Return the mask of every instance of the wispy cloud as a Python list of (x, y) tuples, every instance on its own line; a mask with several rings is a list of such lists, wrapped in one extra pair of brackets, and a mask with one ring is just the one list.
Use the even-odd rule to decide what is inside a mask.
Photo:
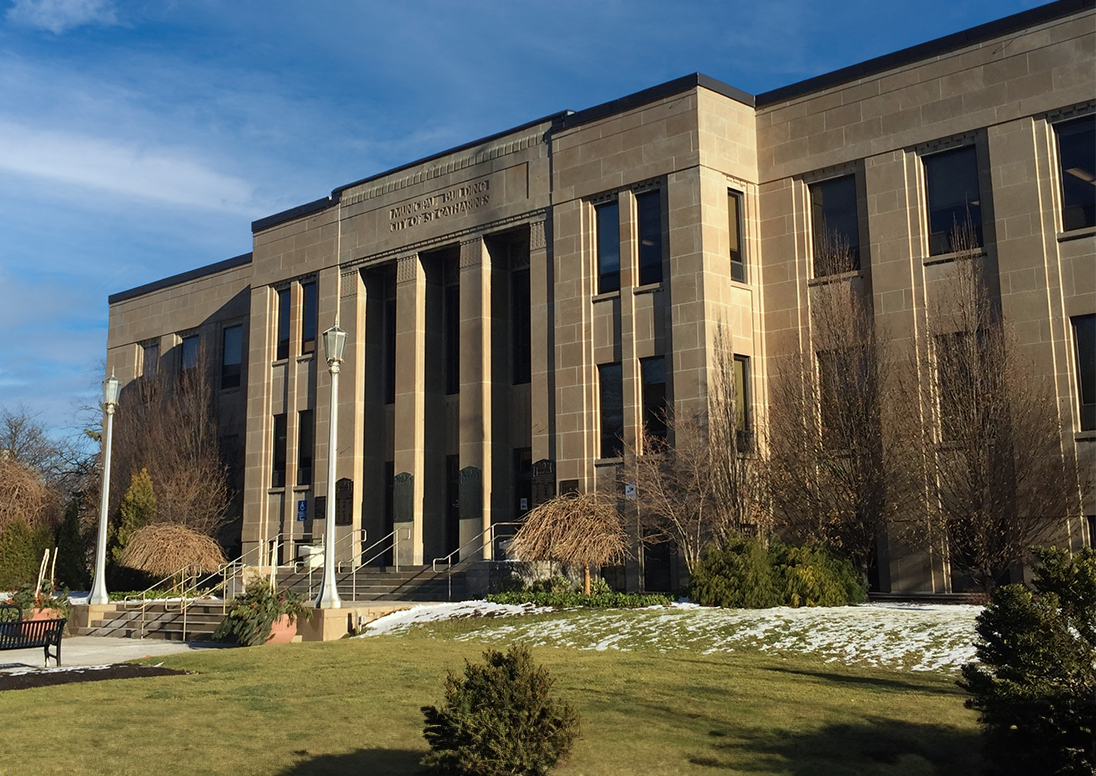
[(6, 18), (12, 23), (33, 28), (46, 30), (58, 35), (77, 27), (87, 25), (113, 26), (119, 22), (111, 0), (14, 0), (14, 5), (7, 11)]
[(178, 205), (232, 210), (242, 213), (254, 213), (252, 186), (243, 180), (217, 172), (182, 152), (158, 147), (146, 148), (114, 139), (103, 139), (67, 132), (44, 130), (7, 122), (0, 123), (0, 169), (29, 176), (46, 178), (65, 183)]

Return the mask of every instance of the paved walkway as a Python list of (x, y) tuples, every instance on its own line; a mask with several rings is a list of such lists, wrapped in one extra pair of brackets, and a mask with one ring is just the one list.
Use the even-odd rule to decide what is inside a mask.
[[(119, 663), (134, 659), (183, 652), (223, 648), (222, 645), (209, 642), (192, 642), (88, 636), (66, 636), (62, 638), (61, 653), (61, 667), (95, 666)], [(20, 649), (0, 652), (0, 671), (43, 667), (43, 648)], [(51, 659), (50, 668), (55, 665)]]

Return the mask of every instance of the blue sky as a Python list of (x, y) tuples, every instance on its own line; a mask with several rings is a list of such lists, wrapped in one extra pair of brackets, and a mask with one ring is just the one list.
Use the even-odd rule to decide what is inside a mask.
[(250, 221), (326, 195), (337, 186), (560, 110), (578, 110), (696, 71), (755, 94), (1040, 5), (1022, 0), (921, 0), (917, 2), (774, 0), (768, 2), (611, 0), (508, 2), (420, 0), (414, 3), (264, 0), (0, 0), (0, 374), (0, 407), (25, 406), (51, 428), (72, 424), (72, 404), (95, 402), (105, 350), (108, 294), (251, 250)]

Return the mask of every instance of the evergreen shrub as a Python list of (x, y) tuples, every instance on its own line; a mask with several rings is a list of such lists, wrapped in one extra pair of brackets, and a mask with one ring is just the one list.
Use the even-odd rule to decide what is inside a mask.
[(856, 570), (848, 560), (837, 556), (823, 548), (815, 546), (805, 546), (797, 547), (773, 541), (769, 551), (775, 573), (778, 595), (783, 605), (795, 607), (806, 606), (841, 606), (863, 602), (866, 598), (866, 590)]
[(578, 715), (569, 705), (550, 695), (553, 682), (546, 669), (535, 665), (527, 648), (517, 644), (504, 653), (493, 650), (484, 651), (484, 664), (465, 663), (463, 677), (450, 672), (445, 682), (445, 704), (440, 708), (429, 706), (422, 707), (426, 722), (424, 735), (432, 750), (421, 762), (434, 773), (449, 776), (542, 776), (569, 752), (578, 734)]
[(995, 589), (991, 602), (977, 619), (976, 661), (963, 666), (960, 686), (970, 694), (965, 706), (978, 711), (985, 736), (986, 756), (1000, 776), (1040, 773), (1064, 775), (1096, 773), (1096, 551), (1088, 547), (1075, 554), (1056, 548), (1035, 548), (1034, 591), (1016, 583)]
[(283, 616), (288, 615), (292, 623), (300, 616), (310, 618), (313, 610), (306, 608), (299, 596), (287, 590), (273, 591), (266, 579), (256, 578), (248, 584), (243, 595), (232, 599), (227, 615), (214, 632), (212, 638), (217, 641), (234, 642), (241, 646), (263, 645), (270, 637), (273, 624)]
[(32, 584), (36, 581), (44, 551), (52, 545), (52, 534), (48, 527), (33, 529), (22, 519), (17, 519), (10, 522), (0, 535), (0, 589), (13, 590), (29, 582)]
[(71, 589), (80, 590), (89, 589), (91, 580), (88, 571), (84, 543), (79, 523), (78, 500), (72, 499), (65, 509), (62, 521), (57, 530), (55, 537), (55, 545), (57, 549), (56, 576), (59, 582)]
[(855, 569), (849, 561), (821, 547), (796, 547), (773, 541), (767, 549), (762, 541), (754, 537), (735, 535), (722, 544), (715, 542), (709, 544), (693, 574), (689, 593), (692, 600), (701, 605), (737, 608), (766, 608), (776, 606), (839, 606), (862, 602), (866, 597), (866, 590)]
[(765, 608), (780, 605), (781, 600), (777, 593), (776, 582), (769, 553), (758, 538), (737, 535), (731, 537), (723, 544), (712, 542), (706, 548), (692, 576), (690, 596), (694, 602), (702, 605), (741, 608)]

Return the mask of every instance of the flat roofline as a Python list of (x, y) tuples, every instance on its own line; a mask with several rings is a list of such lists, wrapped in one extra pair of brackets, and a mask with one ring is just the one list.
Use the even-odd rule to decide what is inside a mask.
[(746, 92), (700, 73), (694, 73), (640, 91), (635, 93), (564, 116), (560, 123), (562, 129), (568, 129), (636, 108), (701, 86), (753, 108), (755, 104), (755, 97)]
[(420, 165), (485, 144), (541, 124), (554, 123), (571, 111), (559, 112), (450, 148), (367, 177), (335, 188), (327, 198), (320, 199), (252, 222), (253, 233), (302, 216), (321, 211), (339, 202), (344, 191), (350, 188), (369, 183)]
[(756, 108), (762, 108), (893, 69), (942, 55), (1039, 24), (1093, 9), (1093, 0), (1060, 0), (1018, 13), (859, 63), (756, 95)]
[(238, 256), (175, 275), (124, 291), (113, 294), (108, 297), (108, 305), (112, 305), (176, 285), (252, 263), (252, 253), (246, 253)]

